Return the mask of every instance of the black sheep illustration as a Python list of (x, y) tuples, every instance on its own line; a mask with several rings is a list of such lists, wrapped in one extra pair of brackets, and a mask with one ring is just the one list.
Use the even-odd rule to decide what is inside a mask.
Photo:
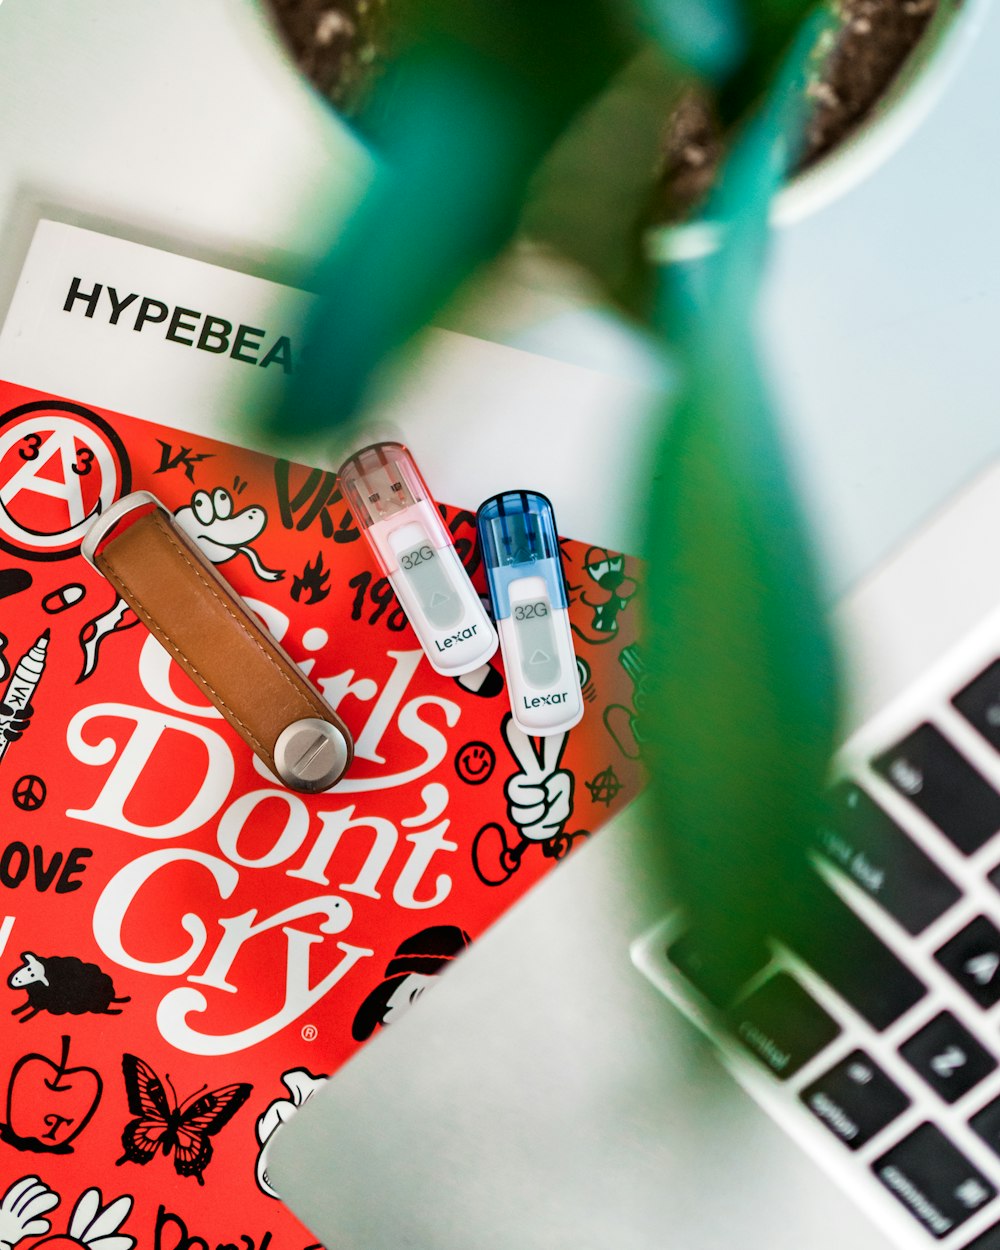
[(112, 979), (95, 964), (86, 963), (73, 956), (55, 956), (39, 957), (30, 952), (22, 952), (23, 963), (9, 977), (8, 986), (13, 989), (26, 988), (27, 1001), (12, 1011), (13, 1016), (28, 1011), (19, 1022), (24, 1023), (45, 1010), (55, 1015), (72, 1014), (121, 1014), (121, 1010), (110, 1005), (130, 1001), (129, 997), (116, 997)]

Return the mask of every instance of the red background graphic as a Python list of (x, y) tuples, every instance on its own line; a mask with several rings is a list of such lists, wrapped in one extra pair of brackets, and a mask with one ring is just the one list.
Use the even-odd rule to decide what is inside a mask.
[[(506, 690), (473, 692), (431, 670), (329, 474), (125, 416), (89, 409), (116, 432), (127, 460), (117, 471), (135, 489), (151, 490), (172, 512), (190, 503), (195, 490), (228, 492), (235, 512), (253, 505), (268, 513), (263, 533), (219, 567), (337, 707), (355, 737), (358, 753), (345, 785), (318, 796), (293, 795), (271, 778), (140, 624), (110, 632), (99, 642), (96, 669), (82, 680), (86, 627), (115, 607), (115, 591), (78, 555), (14, 554), (8, 520), (51, 534), (60, 524), (60, 459), (44, 469), (57, 491), (3, 493), (37, 443), (15, 442), (0, 463), (0, 627), (11, 670), (47, 629), (51, 635), (29, 725), (0, 758), (0, 1214), (0, 1244), (5, 1237), (3, 1195), (34, 1175), (61, 1200), (44, 1214), (53, 1234), (66, 1234), (79, 1195), (97, 1186), (105, 1204), (124, 1194), (135, 1199), (120, 1227), (144, 1250), (252, 1244), (254, 1250), (303, 1250), (316, 1240), (256, 1183), (258, 1116), (287, 1093), (282, 1073), (330, 1074), (356, 1050), (351, 1021), (403, 942), (434, 926), (456, 926), (474, 939), (562, 856), (637, 793), (640, 781), (634, 714), (641, 699), (636, 562), (566, 539), (563, 546), (578, 653), (585, 666), (585, 714), (555, 765), (573, 807), (556, 829), (520, 837), (506, 786), (524, 771), (505, 736)], [(145, 1130), (162, 1138), (169, 1117), (214, 1148), (202, 1179), (176, 1172), (182, 1147), (166, 1142), (123, 1164), (123, 1129), (139, 1117), (129, 1109), (121, 1061), (135, 1054), (158, 1076), (165, 1093)], [(220, 1127), (193, 1102), (177, 1117), (173, 1101), (237, 1084), (251, 1086), (248, 1098)], [(478, 590), (484, 591), (472, 513), (449, 507), (442, 510)], [(51, 397), (0, 384), (0, 438), (18, 422), (17, 409)], [(27, 951), (48, 967), (49, 986), (9, 986)], [(40, 807), (18, 806), (13, 791), (27, 774), (41, 778), (47, 791)], [(546, 807), (553, 757), (526, 780)], [(59, 612), (45, 611), (53, 593), (74, 584), (86, 593)], [(101, 494), (96, 465), (79, 475), (86, 508)], [(88, 1011), (56, 1015), (71, 982)], [(487, 825), (498, 826), (482, 843), (481, 876), (472, 857), (476, 834)], [(70, 403), (85, 435), (88, 409), (77, 400)], [(43, 1240), (37, 1230), (14, 1242), (27, 1250)], [(301, 1003), (329, 976), (332, 984), (315, 1002)], [(273, 1028), (290, 983), (295, 1000)], [(41, 1009), (13, 1015), (30, 995)], [(501, 841), (520, 850), (500, 864)], [(74, 957), (98, 970), (62, 963), (52, 957)], [(266, 582), (253, 565), (285, 575)]]

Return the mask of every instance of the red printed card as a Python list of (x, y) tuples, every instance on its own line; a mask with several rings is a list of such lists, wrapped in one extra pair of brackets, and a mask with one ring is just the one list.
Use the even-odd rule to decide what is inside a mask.
[[(343, 502), (334, 475), (20, 387), (0, 385), (0, 1067), (0, 1248), (91, 1247), (95, 1250), (305, 1250), (314, 1240), (275, 1197), (267, 1178), (266, 1143), (272, 1132), (364, 1041), (399, 1018), (500, 913), (636, 793), (640, 783), (635, 716), (644, 674), (636, 636), (638, 570), (633, 560), (571, 540), (561, 542), (587, 713), (568, 735), (530, 740), (511, 725), (500, 657), (473, 678), (448, 679), (433, 672)], [(87, 524), (116, 497), (133, 489), (150, 489), (175, 513), (193, 507), (202, 520), (203, 548), (343, 717), (355, 737), (356, 759), (343, 783), (318, 797), (293, 794), (272, 778), (78, 551)], [(479, 591), (484, 586), (471, 511), (440, 509)]]

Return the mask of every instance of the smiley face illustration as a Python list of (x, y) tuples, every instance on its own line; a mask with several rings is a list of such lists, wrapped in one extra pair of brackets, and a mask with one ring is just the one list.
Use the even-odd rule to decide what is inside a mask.
[(461, 747), (456, 754), (454, 763), (456, 772), (461, 780), (471, 785), (483, 784), (491, 776), (495, 766), (495, 753), (488, 744), (480, 741), (472, 741)]

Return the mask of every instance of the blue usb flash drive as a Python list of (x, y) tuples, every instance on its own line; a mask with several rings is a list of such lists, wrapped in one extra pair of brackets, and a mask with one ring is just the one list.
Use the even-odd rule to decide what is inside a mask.
[(566, 731), (578, 723), (584, 710), (567, 607), (567, 597), (554, 516), (549, 499), (535, 491), (506, 491), (481, 504), (477, 517), (490, 594), (506, 671), (513, 721), (528, 735), (548, 735)]

